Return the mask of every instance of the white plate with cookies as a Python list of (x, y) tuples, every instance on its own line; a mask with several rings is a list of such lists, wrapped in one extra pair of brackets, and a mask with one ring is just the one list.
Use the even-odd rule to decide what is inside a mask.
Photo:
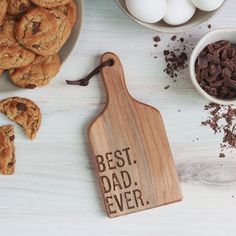
[(58, 3), (58, 1), (36, 0), (4, 0), (0, 6), (0, 53), (0, 93), (4, 93), (21, 89), (30, 89), (45, 86), (58, 74), (61, 66), (69, 57), (76, 45), (78, 40), (82, 25), (83, 15), (83, 0), (63, 0)]

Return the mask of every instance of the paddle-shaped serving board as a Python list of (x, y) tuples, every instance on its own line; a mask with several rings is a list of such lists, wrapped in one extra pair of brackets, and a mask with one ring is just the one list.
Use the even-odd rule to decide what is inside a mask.
[(170, 148), (161, 115), (158, 110), (150, 106), (136, 101), (128, 92), (126, 87), (122, 65), (118, 57), (112, 53), (107, 53), (102, 56), (101, 63), (110, 59), (114, 59), (114, 65), (102, 68), (102, 78), (106, 88), (107, 96), (107, 105), (103, 111), (91, 124), (88, 130), (88, 134), (96, 170), (100, 185), (108, 216), (111, 217), (119, 216), (179, 201), (182, 199), (182, 195), (177, 174), (172, 157)]

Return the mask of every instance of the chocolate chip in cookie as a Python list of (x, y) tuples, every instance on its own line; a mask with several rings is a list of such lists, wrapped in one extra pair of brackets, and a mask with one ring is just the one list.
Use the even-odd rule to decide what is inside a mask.
[(39, 7), (37, 7), (28, 11), (21, 19), (16, 26), (15, 34), (18, 41), (27, 48), (39, 55), (44, 56), (52, 55), (57, 54), (62, 47), (65, 43), (69, 36), (71, 32), (72, 26), (69, 21), (67, 16), (63, 14), (60, 10), (56, 9), (52, 9), (50, 10)]
[(32, 31), (33, 35), (38, 34), (36, 33), (40, 32), (40, 22), (38, 22), (34, 21), (33, 23), (32, 21)]
[(29, 0), (8, 0), (8, 4), (7, 13), (11, 15), (18, 15), (28, 10), (32, 5), (31, 1)]
[(6, 114), (8, 118), (14, 121), (23, 127), (24, 130), (27, 137), (32, 140), (36, 137), (36, 134), (41, 124), (41, 113), (39, 108), (34, 102), (30, 100), (25, 98), (15, 97), (10, 97), (12, 98), (5, 99), (1, 101), (0, 102), (0, 112)]
[(0, 126), (0, 174), (7, 175), (11, 175), (14, 173), (15, 167), (15, 158), (14, 135), (14, 127), (11, 125)]

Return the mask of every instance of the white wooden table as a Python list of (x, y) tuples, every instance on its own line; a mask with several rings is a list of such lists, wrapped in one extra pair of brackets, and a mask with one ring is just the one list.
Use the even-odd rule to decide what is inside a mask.
[[(126, 236), (185, 236), (194, 235), (219, 236), (223, 235), (236, 236), (236, 151), (222, 159), (218, 159), (220, 136), (214, 136), (211, 130), (200, 126), (201, 118), (207, 116), (202, 107), (208, 103), (196, 93), (190, 82), (187, 71), (184, 76), (180, 76), (175, 84), (163, 71), (164, 66), (162, 51), (169, 42), (173, 46), (176, 42), (172, 42), (169, 35), (161, 35), (162, 40), (159, 47), (154, 48), (152, 39), (157, 33), (138, 25), (123, 14), (114, 1), (110, 0), (85, 0), (85, 13), (84, 24), (80, 39), (76, 49), (70, 58), (64, 65), (57, 79), (47, 87), (35, 90), (19, 90), (0, 94), (0, 98), (16, 95), (30, 98), (37, 102), (42, 109), (43, 117), (43, 123), (37, 139), (32, 142), (28, 141), (20, 128), (16, 126), (16, 140), (17, 168), (14, 176), (0, 176), (0, 236), (62, 236), (66, 235), (75, 236), (99, 235)], [(65, 79), (76, 79), (84, 75), (98, 63), (100, 55), (107, 51), (113, 51), (119, 55), (124, 65), (128, 88), (134, 97), (156, 107), (162, 112), (174, 157), (181, 180), (184, 197), (183, 202), (114, 219), (109, 219), (105, 214), (91, 165), (86, 133), (86, 129), (89, 123), (103, 107), (106, 99), (104, 89), (99, 78), (94, 79), (88, 87), (66, 86)], [(224, 10), (211, 22), (213, 28), (226, 27), (236, 27), (236, 1), (228, 0)], [(200, 28), (182, 35), (187, 38), (191, 32), (193, 38), (187, 39), (195, 44), (202, 35), (209, 30), (206, 25)], [(11, 123), (1, 114), (0, 119), (0, 125)], [(169, 90), (164, 90), (165, 85), (170, 85)], [(157, 59), (152, 58), (157, 55)]]

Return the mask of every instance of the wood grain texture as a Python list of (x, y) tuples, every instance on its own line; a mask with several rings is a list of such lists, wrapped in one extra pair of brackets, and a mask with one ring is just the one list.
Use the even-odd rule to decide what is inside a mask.
[[(15, 139), (17, 164), (14, 176), (0, 178), (0, 234), (4, 236), (66, 236), (95, 236), (134, 236), (190, 236), (236, 236), (236, 190), (235, 171), (236, 155), (235, 150), (224, 159), (218, 159), (220, 136), (214, 135), (211, 130), (201, 127), (199, 122), (207, 116), (202, 107), (207, 103), (194, 89), (189, 79), (187, 70), (177, 78), (175, 83), (163, 72), (164, 64), (162, 54), (167, 45), (178, 47), (178, 43), (170, 40), (171, 35), (160, 34), (162, 40), (158, 47), (153, 47), (154, 43), (152, 39), (157, 33), (138, 25), (123, 14), (114, 1), (108, 0), (85, 0), (85, 18), (82, 33), (76, 49), (68, 61), (64, 64), (58, 77), (47, 87), (34, 90), (27, 90), (15, 89), (5, 93), (1, 90), (0, 99), (12, 96), (23, 96), (32, 99), (40, 106), (43, 116), (42, 126), (35, 141), (29, 142), (19, 127), (15, 125), (16, 141)], [(181, 203), (173, 204), (112, 219), (108, 219), (104, 213), (102, 202), (90, 160), (90, 153), (87, 141), (87, 127), (92, 119), (102, 110), (106, 100), (106, 95), (102, 82), (95, 78), (88, 87), (66, 86), (65, 79), (73, 80), (81, 78), (99, 63), (100, 56), (107, 51), (112, 51), (119, 55), (123, 64), (126, 75), (126, 83), (131, 95), (139, 100), (158, 108), (162, 114), (177, 170), (180, 176), (184, 199)], [(211, 23), (213, 29), (224, 27), (236, 27), (236, 1), (228, 0), (224, 8), (220, 13)], [(209, 30), (206, 25), (189, 32), (177, 36), (185, 37), (188, 44), (194, 46), (201, 36)], [(0, 115), (0, 125), (9, 124), (5, 116)], [(169, 90), (163, 90), (166, 85), (170, 85)], [(193, 38), (187, 38), (190, 33)], [(186, 52), (190, 53), (191, 46)]]
[(111, 66), (107, 66), (102, 69), (102, 78), (106, 88), (106, 92), (108, 97), (106, 106), (101, 114), (93, 121), (88, 130), (88, 134), (95, 164), (96, 170), (108, 216), (111, 217), (119, 216), (172, 203), (182, 200), (182, 195), (166, 132), (160, 112), (153, 107), (139, 102), (131, 97), (126, 87), (124, 74), (122, 65), (118, 57), (112, 53), (105, 53), (101, 59), (101, 64), (109, 60), (113, 60), (114, 64)]

